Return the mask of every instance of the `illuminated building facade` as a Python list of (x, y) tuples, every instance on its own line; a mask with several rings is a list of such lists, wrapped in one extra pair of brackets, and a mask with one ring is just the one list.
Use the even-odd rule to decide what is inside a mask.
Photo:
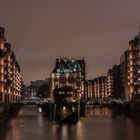
[(120, 79), (121, 85), (120, 89), (121, 89), (122, 98), (128, 101), (130, 100), (129, 91), (129, 54), (128, 50), (124, 52), (120, 59)]
[(124, 98), (129, 101), (132, 100), (135, 95), (140, 94), (140, 32), (133, 40), (129, 41), (129, 46), (127, 50), (128, 51), (125, 51), (120, 60), (121, 79), (122, 92), (125, 97)]
[(107, 77), (106, 76), (102, 76), (102, 77), (95, 78), (94, 81), (94, 90), (93, 94), (94, 92), (94, 97), (97, 98), (104, 98), (108, 97), (107, 92)]
[(115, 65), (110, 69), (108, 70), (107, 77), (107, 84), (108, 96), (114, 98), (121, 98), (121, 91), (120, 86), (121, 88), (120, 75), (120, 66), (119, 65)]
[(109, 97), (113, 97), (114, 89), (114, 79), (113, 70), (111, 69), (109, 69), (107, 75), (107, 89), (108, 95)]
[(20, 96), (21, 84), (22, 83), (21, 81), (20, 68), (13, 51), (12, 52), (11, 44), (7, 43), (5, 38), (4, 33), (5, 32), (4, 28), (0, 27), (0, 102), (3, 103), (7, 103), (9, 102), (18, 100)]
[(129, 70), (129, 75), (128, 77), (129, 81), (128, 85), (129, 84), (130, 100), (132, 99), (135, 94), (140, 94), (140, 32), (139, 35), (134, 38), (134, 39), (129, 42), (129, 49), (128, 47), (129, 55), (129, 67), (128, 72)]
[(94, 97), (94, 80), (86, 80), (85, 84), (86, 86), (85, 87), (85, 91), (86, 99), (93, 99)]
[(84, 58), (80, 60), (76, 60), (74, 59), (70, 60), (66, 58), (63, 59), (59, 58), (61, 59), (56, 59), (56, 62), (55, 67), (52, 73), (51, 74), (51, 99), (53, 102), (54, 94), (53, 96), (54, 89), (58, 88), (62, 88), (66, 86), (71, 87), (77, 91), (78, 95), (81, 99), (84, 99), (85, 97), (85, 62)]
[(92, 80), (87, 80), (86, 83), (86, 94), (88, 99), (101, 98), (107, 98), (108, 97), (107, 88), (107, 77), (105, 76), (100, 76), (102, 77), (95, 78)]

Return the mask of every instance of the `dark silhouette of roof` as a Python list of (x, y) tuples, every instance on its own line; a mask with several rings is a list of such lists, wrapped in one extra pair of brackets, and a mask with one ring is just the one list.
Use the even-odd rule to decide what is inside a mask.
[(66, 73), (73, 72), (77, 72), (81, 71), (84, 63), (84, 60), (76, 60), (74, 59), (70, 60), (66, 58), (62, 59), (56, 59), (56, 63), (55, 67), (53, 71), (53, 73), (58, 73), (56, 72), (61, 73)]

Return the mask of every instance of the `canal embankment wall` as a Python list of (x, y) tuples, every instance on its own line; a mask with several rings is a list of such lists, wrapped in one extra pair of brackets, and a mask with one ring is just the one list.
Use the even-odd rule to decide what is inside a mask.
[(17, 103), (1, 103), (0, 106), (0, 122), (2, 122), (6, 120), (11, 116), (15, 114), (19, 111), (19, 109), (21, 106), (21, 104)]

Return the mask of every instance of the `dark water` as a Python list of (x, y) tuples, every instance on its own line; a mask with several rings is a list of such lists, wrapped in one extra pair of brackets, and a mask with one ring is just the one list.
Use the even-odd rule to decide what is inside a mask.
[(17, 116), (13, 118), (6, 123), (2, 124), (0, 124), (0, 140), (104, 140), (102, 139), (109, 140), (140, 140), (140, 125), (139, 121), (126, 116), (112, 113), (112, 111), (107, 108), (93, 108), (89, 106), (86, 109), (86, 117), (82, 117), (78, 123), (74, 125), (56, 125), (46, 119), (42, 114), (40, 108), (35, 107), (31, 106), (33, 107), (25, 107), (21, 109)]

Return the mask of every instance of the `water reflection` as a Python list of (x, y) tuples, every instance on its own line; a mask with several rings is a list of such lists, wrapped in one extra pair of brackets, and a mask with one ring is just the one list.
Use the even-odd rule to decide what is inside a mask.
[(122, 115), (115, 115), (117, 116), (113, 116), (113, 129), (112, 127), (114, 134), (114, 138), (115, 140), (119, 139), (130, 140), (140, 140), (140, 124), (139, 120), (133, 119), (130, 117), (129, 117)]
[(93, 118), (100, 117), (111, 117), (112, 115), (112, 111), (107, 108), (103, 107), (89, 105), (87, 106), (86, 107), (86, 117), (95, 117)]
[(0, 124), (0, 140), (47, 140), (45, 139), (55, 140), (100, 140), (104, 139), (109, 140), (139, 140), (140, 138), (140, 125), (139, 121), (130, 117), (126, 116), (122, 114), (114, 114), (110, 109), (106, 108), (102, 108), (90, 106), (86, 106), (86, 110), (85, 117), (82, 117), (78, 123), (74, 125), (58, 125), (51, 122), (45, 117), (41, 114), (41, 109), (34, 106), (29, 106), (31, 107), (26, 107), (22, 108), (16, 117), (12, 118), (9, 122), (2, 124)]

